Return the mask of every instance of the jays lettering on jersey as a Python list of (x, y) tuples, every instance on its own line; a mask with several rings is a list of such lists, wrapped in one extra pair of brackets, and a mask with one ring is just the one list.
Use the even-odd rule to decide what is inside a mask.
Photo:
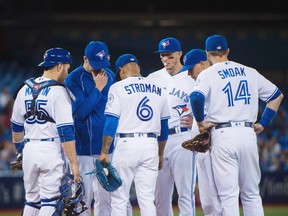
[[(261, 100), (266, 101), (270, 99), (276, 92), (278, 88), (272, 83), (265, 78), (253, 68), (231, 61), (219, 63), (213, 65), (198, 75), (193, 92), (200, 92), (205, 98), (209, 98), (209, 102), (207, 105), (207, 111), (209, 114), (207, 121), (216, 122), (227, 122), (232, 119), (235, 121), (245, 121), (254, 122), (257, 120), (258, 106), (259, 105), (258, 96), (259, 95)], [(249, 80), (253, 80), (253, 83), (247, 81), (249, 76)], [(221, 113), (217, 112), (222, 109)], [(261, 92), (257, 92), (259, 88)], [(266, 89), (265, 92), (262, 90)]]
[(180, 126), (180, 118), (183, 116), (192, 114), (192, 110), (190, 102), (190, 94), (192, 91), (195, 81), (188, 75), (188, 71), (185, 71), (172, 76), (167, 72), (165, 68), (163, 68), (149, 75), (148, 78), (155, 82), (166, 90), (165, 93), (167, 95), (171, 119), (170, 117), (169, 122), (169, 128), (177, 127)]
[[(193, 85), (194, 81), (191, 77), (187, 75), (187, 72), (183, 72), (172, 76), (172, 78), (169, 84), (167, 89), (168, 99), (170, 107), (170, 112), (171, 118), (169, 121), (169, 128), (180, 126), (180, 117), (192, 114), (192, 110), (190, 102), (190, 94), (193, 88)], [(181, 85), (178, 84), (181, 83)]]
[[(166, 98), (163, 94), (163, 89), (155, 84), (152, 83), (145, 78), (141, 77), (129, 77), (114, 84), (110, 87), (108, 100), (105, 111), (105, 114), (111, 115), (119, 118), (119, 124), (117, 129), (117, 133), (126, 133), (137, 132), (148, 133), (152, 132), (159, 135), (161, 126), (160, 117), (163, 119), (169, 119), (169, 112)], [(159, 119), (159, 123), (158, 121), (157, 124), (150, 120), (154, 118)], [(160, 104), (165, 104), (165, 109), (158, 105)], [(125, 117), (123, 117), (122, 112), (125, 112)]]

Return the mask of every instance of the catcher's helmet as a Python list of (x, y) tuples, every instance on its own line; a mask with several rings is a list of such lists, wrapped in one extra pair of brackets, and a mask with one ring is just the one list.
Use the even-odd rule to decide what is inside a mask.
[[(73, 180), (74, 176), (66, 173), (62, 178), (61, 180), (60, 193), (61, 193), (60, 197), (63, 199), (65, 207), (64, 212), (68, 215), (78, 215), (87, 209), (86, 203), (82, 200), (85, 193), (84, 183), (83, 183), (82, 179), (76, 182)], [(78, 205), (78, 204), (81, 204), (80, 209)]]
[(43, 56), (43, 62), (42, 62), (37, 66), (40, 67), (49, 67), (54, 66), (58, 64), (72, 64), (72, 58), (70, 52), (62, 48), (56, 47), (58, 48), (52, 48), (46, 51)]

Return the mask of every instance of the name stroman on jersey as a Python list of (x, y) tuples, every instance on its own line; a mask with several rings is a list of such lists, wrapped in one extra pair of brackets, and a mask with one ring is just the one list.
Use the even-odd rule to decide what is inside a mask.
[(154, 93), (160, 96), (161, 96), (161, 91), (163, 90), (159, 87), (153, 84), (134, 83), (124, 86), (124, 88), (126, 91), (128, 95), (134, 93), (143, 92)]

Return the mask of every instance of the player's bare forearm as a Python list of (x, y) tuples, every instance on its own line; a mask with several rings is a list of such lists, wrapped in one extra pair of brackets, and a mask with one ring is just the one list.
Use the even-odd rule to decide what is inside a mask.
[(74, 176), (74, 181), (78, 181), (80, 178), (80, 173), (79, 169), (77, 156), (76, 153), (75, 141), (70, 141), (66, 142), (63, 142), (62, 144), (64, 151), (68, 158), (71, 166), (72, 173)]
[(19, 142), (23, 140), (24, 138), (24, 132), (12, 132), (12, 138), (13, 142)]
[(273, 110), (277, 112), (282, 101), (284, 97), (283, 93), (282, 95), (281, 93), (278, 97), (273, 100), (269, 101), (266, 106)]
[(158, 151), (159, 159), (159, 164), (158, 168), (159, 170), (162, 169), (163, 160), (164, 150), (166, 145), (166, 141), (158, 141), (158, 149), (159, 147)]
[(158, 145), (159, 149), (158, 151), (158, 155), (163, 155), (164, 154), (164, 150), (166, 145), (166, 141), (158, 141)]
[(109, 162), (109, 156), (108, 158), (109, 150), (110, 146), (113, 140), (113, 137), (109, 136), (103, 136), (102, 143), (102, 148), (101, 153), (98, 159), (100, 160), (98, 161), (103, 161), (103, 160), (107, 162)]

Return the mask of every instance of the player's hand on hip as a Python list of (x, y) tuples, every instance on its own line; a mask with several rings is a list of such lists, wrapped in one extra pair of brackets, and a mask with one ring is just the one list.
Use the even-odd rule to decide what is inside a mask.
[(211, 122), (207, 122), (203, 121), (201, 122), (197, 122), (198, 128), (200, 133), (205, 133), (203, 132), (208, 131), (213, 127), (217, 125), (217, 124)]
[(253, 126), (254, 130), (256, 134), (260, 134), (264, 129), (264, 128), (261, 124), (257, 123), (256, 122)]
[(193, 117), (189, 114), (190, 115), (182, 116), (180, 119), (180, 123), (181, 127), (183, 127), (191, 129), (192, 127), (193, 121)]
[(94, 80), (96, 88), (100, 91), (104, 90), (103, 89), (106, 85), (108, 81), (108, 77), (104, 70), (101, 70), (103, 71), (97, 73), (97, 76), (95, 71), (92, 71), (93, 80)]

